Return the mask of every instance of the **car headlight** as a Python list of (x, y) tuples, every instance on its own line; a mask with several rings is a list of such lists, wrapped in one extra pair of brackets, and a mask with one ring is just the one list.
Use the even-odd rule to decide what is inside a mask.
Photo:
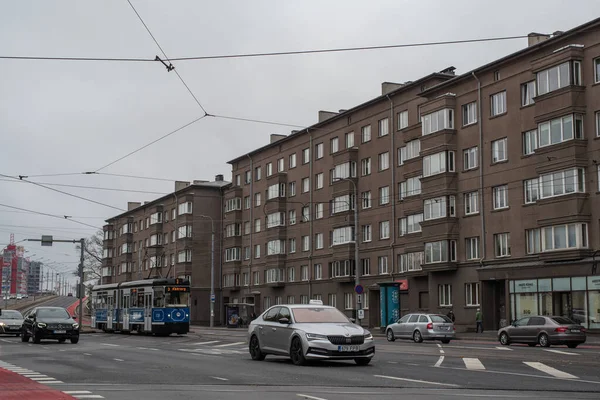
[(311, 333), (307, 333), (306, 336), (309, 341), (314, 340), (327, 340), (327, 336), (325, 335), (315, 334)]
[(79, 324), (77, 323), (75, 323), (72, 325), (72, 329), (77, 329), (79, 328)]
[(370, 331), (365, 331), (364, 335), (364, 339), (367, 340), (373, 340), (373, 337)]
[(0, 322), (0, 326), (4, 326), (6, 324), (4, 322)]
[(47, 325), (44, 323), (38, 322), (37, 325), (37, 327), (41, 328), (45, 328)]

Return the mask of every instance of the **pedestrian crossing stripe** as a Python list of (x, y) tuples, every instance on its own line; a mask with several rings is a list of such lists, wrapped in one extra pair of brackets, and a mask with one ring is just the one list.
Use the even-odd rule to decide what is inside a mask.
[[(540, 362), (531, 362), (523, 361), (522, 363), (540, 372), (542, 372), (555, 378), (566, 379), (580, 379), (576, 376), (559, 370), (555, 368), (549, 366)], [(465, 366), (465, 369), (475, 371), (486, 371), (486, 369), (482, 362), (477, 358), (471, 358), (463, 357), (462, 360)]]

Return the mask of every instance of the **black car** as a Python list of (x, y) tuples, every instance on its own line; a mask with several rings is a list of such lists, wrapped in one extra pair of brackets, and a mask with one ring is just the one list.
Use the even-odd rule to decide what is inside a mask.
[(59, 307), (36, 307), (25, 317), (22, 327), (21, 333), (22, 342), (28, 342), (31, 336), (33, 342), (37, 344), (44, 339), (56, 339), (61, 343), (65, 342), (68, 338), (74, 344), (78, 343), (79, 339), (79, 325), (69, 314), (66, 309)]

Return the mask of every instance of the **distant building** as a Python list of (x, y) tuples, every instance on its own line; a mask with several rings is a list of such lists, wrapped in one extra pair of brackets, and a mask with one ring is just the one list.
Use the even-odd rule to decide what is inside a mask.
[(41, 276), (42, 262), (32, 261), (29, 264), (28, 276), (27, 281), (27, 292), (29, 295), (33, 295), (37, 294), (41, 292)]
[(28, 288), (28, 279), (29, 260), (24, 257), (24, 247), (20, 246), (15, 246), (14, 244), (10, 244), (3, 250), (2, 277), (2, 293), (7, 294), (27, 294)]

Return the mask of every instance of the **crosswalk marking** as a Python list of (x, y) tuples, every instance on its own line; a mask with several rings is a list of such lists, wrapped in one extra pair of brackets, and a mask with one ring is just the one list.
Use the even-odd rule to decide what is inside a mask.
[(579, 355), (579, 353), (574, 353), (563, 351), (552, 349), (543, 349), (544, 351), (551, 352), (559, 354), (568, 355)]
[(85, 395), (74, 395), (72, 396), (78, 399), (99, 399), (104, 398), (103, 396), (99, 395), (87, 394), (83, 394)]
[(514, 350), (507, 347), (496, 347), (496, 350), (512, 351)]
[(83, 390), (81, 391), (63, 391), (63, 393), (71, 395), (80, 394), (92, 394), (90, 393), (92, 392)]
[(244, 342), (233, 342), (235, 343), (230, 343), (218, 345), (214, 346), (214, 347), (218, 348), (232, 346), (241, 345), (246, 343)]
[(558, 378), (571, 379), (578, 379), (578, 377), (556, 369), (539, 362), (524, 362), (524, 364), (545, 373)]
[(463, 362), (464, 362), (466, 368), (470, 370), (485, 370), (485, 368), (478, 358), (463, 358)]
[(210, 341), (204, 342), (194, 343), (194, 345), (204, 345), (218, 343), (221, 341), (216, 340), (214, 341)]

